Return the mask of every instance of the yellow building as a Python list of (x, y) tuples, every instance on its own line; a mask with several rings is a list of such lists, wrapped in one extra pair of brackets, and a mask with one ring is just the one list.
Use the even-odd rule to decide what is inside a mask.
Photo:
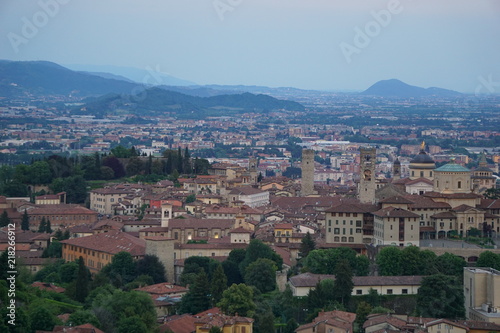
[(467, 319), (482, 321), (500, 324), (500, 271), (490, 268), (480, 268), (464, 267), (464, 289), (466, 316)]
[(73, 261), (82, 257), (86, 266), (92, 274), (98, 273), (104, 266), (111, 262), (114, 255), (123, 251), (129, 252), (135, 259), (139, 259), (145, 255), (145, 240), (134, 237), (126, 233), (119, 231), (110, 231), (106, 233), (100, 233), (85, 237), (69, 239), (62, 241), (62, 258), (67, 261)]

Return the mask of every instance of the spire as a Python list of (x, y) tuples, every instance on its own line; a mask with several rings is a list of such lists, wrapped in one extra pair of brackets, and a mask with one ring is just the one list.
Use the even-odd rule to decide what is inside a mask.
[(421, 151), (425, 151), (425, 146), (426, 148), (425, 141), (422, 141), (421, 146)]

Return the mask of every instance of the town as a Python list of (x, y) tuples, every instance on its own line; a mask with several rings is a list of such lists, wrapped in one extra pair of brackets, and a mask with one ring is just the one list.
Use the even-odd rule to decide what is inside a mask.
[[(64, 325), (106, 332), (249, 332), (378, 332), (382, 330), (435, 333), (440, 331), (485, 332), (500, 331), (500, 303), (495, 296), (500, 291), (500, 252), (497, 248), (500, 223), (498, 100), (490, 96), (457, 102), (447, 98), (395, 99), (389, 100), (329, 93), (289, 93), (278, 91), (274, 97), (295, 100), (307, 106), (305, 111), (279, 110), (187, 118), (168, 113), (164, 116), (110, 113), (101, 117), (86, 114), (84, 104), (66, 99), (49, 107), (26, 105), (26, 99), (11, 100), (0, 108), (2, 122), (0, 161), (0, 195), (2, 265), (7, 265), (10, 225), (15, 224), (15, 255), (18, 277), (17, 303), (29, 302), (18, 297), (35, 289), (41, 305), (28, 311), (17, 308), (18, 325), (29, 325), (38, 332), (62, 331)], [(136, 304), (128, 315), (125, 303)]]

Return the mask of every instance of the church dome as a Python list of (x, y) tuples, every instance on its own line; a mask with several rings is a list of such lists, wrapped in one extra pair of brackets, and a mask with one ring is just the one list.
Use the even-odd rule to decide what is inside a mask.
[(434, 160), (423, 150), (421, 150), (419, 154), (413, 158), (410, 162), (412, 164), (435, 164)]

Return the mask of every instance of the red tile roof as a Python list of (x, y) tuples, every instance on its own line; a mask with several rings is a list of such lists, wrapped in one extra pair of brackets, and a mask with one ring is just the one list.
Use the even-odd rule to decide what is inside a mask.
[(123, 251), (129, 252), (133, 256), (143, 256), (145, 253), (145, 241), (120, 231), (109, 231), (109, 232), (97, 234), (89, 236), (65, 240), (60, 243), (76, 246), (87, 249), (113, 254)]

